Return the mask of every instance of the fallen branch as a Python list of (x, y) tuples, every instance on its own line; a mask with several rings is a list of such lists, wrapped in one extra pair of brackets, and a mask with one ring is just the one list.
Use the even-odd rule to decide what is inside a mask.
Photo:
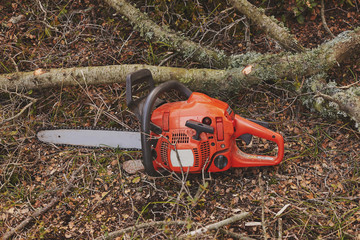
[(251, 214), (248, 212), (242, 212), (244, 213), (237, 214), (231, 217), (216, 223), (212, 224), (209, 225), (190, 232), (186, 234), (180, 236), (180, 239), (187, 238), (185, 237), (200, 235), (208, 231), (218, 229), (224, 226), (232, 223), (243, 219), (249, 216)]
[(251, 36), (250, 24), (247, 18), (246, 17), (244, 21), (245, 29), (245, 36), (246, 48), (246, 52), (251, 52), (252, 47), (251, 46), (251, 40), (250, 36)]
[(117, 65), (93, 67), (81, 67), (43, 70), (40, 74), (35, 74), (35, 71), (31, 72), (24, 72), (5, 74), (0, 74), (0, 88), (9, 90), (38, 89), (84, 84), (86, 79), (86, 85), (99, 84), (108, 84), (125, 82), (126, 74), (145, 68), (151, 71), (156, 82), (162, 82), (172, 80), (177, 80), (187, 84), (187, 86), (203, 90), (208, 83), (216, 84), (218, 86), (229, 86), (229, 80), (232, 79), (246, 85), (257, 84), (251, 79), (246, 79), (240, 70), (234, 70), (196, 69), (188, 69), (172, 67), (162, 67), (139, 64), (130, 64), (128, 65)]
[(291, 51), (296, 52), (302, 52), (305, 50), (290, 33), (286, 28), (279, 25), (274, 18), (269, 17), (265, 15), (264, 11), (262, 11), (252, 4), (245, 0), (230, 0), (231, 4), (238, 10), (253, 22), (256, 26), (262, 30), (268, 35), (275, 40), (284, 48)]
[(83, 164), (72, 174), (67, 186), (64, 187), (61, 192), (55, 197), (44, 207), (36, 210), (32, 215), (28, 217), (24, 220), (18, 225), (14, 228), (13, 228), (9, 231), (8, 231), (3, 235), (1, 239), (5, 240), (10, 238), (11, 237), (16, 233), (22, 230), (23, 229), (35, 219), (40, 216), (44, 214), (49, 210), (55, 206), (62, 198), (68, 194), (73, 186), (73, 184), (78, 173), (83, 169), (85, 165)]
[[(330, 116), (338, 114), (344, 116), (348, 116), (355, 121), (356, 125), (355, 126), (360, 130), (360, 87), (352, 87), (346, 90), (338, 88), (336, 92), (332, 92), (325, 88), (324, 90), (321, 89), (314, 97), (314, 99), (318, 99), (321, 101), (317, 102), (315, 100), (315, 109), (319, 111), (321, 114)], [(332, 108), (326, 107), (326, 101), (329, 101), (328, 105)]]
[[(44, 71), (24, 72), (5, 74), (0, 74), (0, 88), (11, 90), (12, 89), (37, 89), (62, 86), (83, 84), (86, 78), (86, 84), (107, 84), (119, 82), (124, 82), (127, 74), (143, 68), (149, 69), (152, 73), (156, 82), (162, 82), (170, 80), (177, 80), (185, 84), (193, 90), (200, 89), (208, 93), (223, 91), (235, 91), (245, 86), (248, 87), (252, 85), (261, 83), (263, 81), (277, 81), (280, 79), (299, 79), (303, 77), (307, 77), (327, 71), (337, 64), (354, 55), (359, 51), (360, 45), (360, 27), (354, 30), (342, 33), (332, 40), (322, 44), (317, 48), (302, 53), (294, 54), (254, 54), (252, 53), (232, 56), (232, 64), (233, 68), (228, 68), (223, 70), (209, 69), (188, 69), (172, 67), (162, 67), (140, 64), (118, 65), (95, 67), (85, 67), (58, 69), (51, 69)], [(251, 71), (244, 74), (243, 70), (245, 66), (251, 66)]]
[(192, 59), (210, 67), (224, 68), (228, 66), (229, 57), (220, 51), (212, 50), (202, 46), (198, 43), (196, 43), (168, 28), (164, 28), (158, 25), (145, 14), (125, 0), (104, 0), (113, 8), (122, 15), (127, 17), (129, 21), (140, 34), (148, 40), (155, 42), (156, 41), (162, 42), (168, 45), (172, 49), (182, 54), (186, 57)]
[(186, 221), (159, 221), (157, 222), (152, 222), (144, 223), (116, 231), (108, 233), (107, 235), (101, 236), (95, 239), (96, 240), (104, 240), (104, 239), (108, 240), (113, 239), (122, 235), (128, 232), (132, 232), (141, 229), (151, 227), (155, 227), (167, 225), (167, 226), (172, 225), (184, 225), (189, 223)]

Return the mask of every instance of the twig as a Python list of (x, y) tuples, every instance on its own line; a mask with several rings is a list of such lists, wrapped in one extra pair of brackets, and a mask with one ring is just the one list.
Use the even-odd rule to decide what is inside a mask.
[(63, 197), (68, 194), (73, 186), (73, 184), (78, 173), (82, 170), (85, 165), (83, 164), (72, 174), (70, 180), (69, 179), (69, 184), (62, 189), (61, 194), (59, 194), (50, 201), (45, 207), (37, 209), (32, 215), (28, 217), (15, 227), (5, 233), (2, 237), (3, 240), (9, 239), (11, 237), (17, 232), (21, 231), (24, 228), (36, 218), (44, 214), (58, 203), (62, 198)]
[[(16, 161), (15, 159), (16, 162), (12, 162), (0, 165), (0, 169), (2, 169), (3, 173), (2, 173), (4, 180), (0, 187), (0, 192), (3, 187), (5, 187), (10, 181), (11, 177), (12, 177), (15, 170), (16, 169), (15, 166), (19, 160), (19, 156)], [(11, 164), (13, 166), (11, 170), (9, 172), (8, 169), (10, 169)], [(7, 176), (9, 177), (6, 177)]]
[(199, 201), (201, 197), (207, 189), (209, 185), (209, 182), (205, 181), (204, 184), (205, 185), (199, 184), (199, 187), (193, 199), (191, 199), (192, 204), (191, 202), (192, 207), (195, 207)]
[(246, 52), (250, 52), (251, 50), (251, 41), (250, 37), (251, 33), (250, 30), (250, 26), (249, 22), (246, 17), (243, 22), (244, 22), (245, 28), (245, 36), (246, 48)]
[(282, 218), (278, 218), (278, 239), (281, 240), (282, 240), (282, 233), (283, 229), (282, 222)]
[(39, 0), (37, 1), (40, 8), (44, 13), (44, 22), (46, 20), (47, 16), (47, 12), (42, 5), (41, 1)]
[(180, 239), (187, 238), (185, 237), (200, 235), (208, 231), (218, 229), (224, 226), (232, 223), (243, 219), (249, 216), (251, 214), (248, 212), (242, 212), (244, 213), (237, 214), (231, 217), (216, 223), (208, 225), (204, 227), (180, 236)]
[(22, 108), (20, 112), (19, 112), (15, 115), (12, 117), (6, 119), (0, 122), (0, 125), (5, 124), (5, 123), (10, 121), (18, 117), (23, 114), (26, 110), (36, 102), (36, 101), (37, 100), (33, 101), (28, 104), (23, 108)]
[(332, 33), (327, 24), (325, 17), (324, 8), (325, 8), (324, 5), (324, 0), (321, 0), (321, 19), (324, 27), (326, 31), (330, 34), (332, 38), (335, 38), (334, 34)]
[(133, 30), (129, 35), (127, 39), (124, 41), (122, 45), (118, 51), (118, 57), (120, 57), (120, 55), (124, 46), (127, 45), (129, 40), (132, 36), (134, 32)]
[(357, 81), (355, 82), (345, 86), (337, 87), (339, 89), (348, 89), (355, 85), (360, 83), (360, 81)]
[(233, 238), (243, 240), (254, 240), (256, 239), (252, 238), (246, 236), (242, 234), (240, 234), (224, 229), (220, 229), (220, 231), (232, 237)]
[(279, 217), (291, 204), (286, 204), (280, 211), (276, 213), (275, 217)]
[(347, 108), (343, 103), (336, 99), (331, 96), (330, 96), (326, 94), (324, 94), (320, 92), (319, 92), (313, 97), (317, 98), (320, 97), (324, 98), (324, 99), (329, 101), (334, 102), (340, 106), (338, 107), (345, 109)]
[(113, 239), (124, 234), (128, 232), (132, 232), (143, 228), (154, 227), (166, 225), (168, 226), (171, 225), (184, 225), (188, 223), (187, 221), (160, 221), (156, 222), (152, 222), (144, 223), (116, 231), (108, 233), (106, 236), (100, 236), (94, 240)]
[(173, 53), (175, 54), (171, 54), (163, 60), (162, 60), (158, 66), (162, 66), (162, 65), (172, 58), (178, 55), (178, 53)]
[(4, 89), (0, 89), (4, 92), (10, 94), (14, 94), (27, 99), (31, 100), (31, 102), (29, 103), (24, 107), (15, 115), (9, 118), (5, 119), (0, 122), (0, 125), (2, 125), (19, 117), (20, 116), (29, 108), (38, 100), (34, 98), (15, 92), (11, 92)]
[(260, 171), (259, 178), (259, 184), (261, 195), (261, 210), (262, 208), (261, 214), (262, 230), (263, 228), (264, 239), (267, 240), (267, 230), (265, 216), (265, 211), (264, 194), (264, 189), (262, 183), (261, 177), (261, 173)]
[(16, 92), (12, 92), (5, 89), (1, 88), (1, 92), (2, 91), (8, 94), (13, 94), (18, 96), (21, 97), (34, 101), (32, 100), (36, 100), (36, 99), (29, 96), (27, 96), (23, 94)]
[(305, 224), (302, 230), (302, 232), (300, 236), (300, 238), (302, 238), (304, 234), (306, 229), (309, 222), (312, 217), (312, 215), (310, 215)]
[(9, 57), (9, 58), (13, 64), (15, 68), (16, 72), (19, 72), (19, 69), (16, 62), (15, 61), (12, 57)]

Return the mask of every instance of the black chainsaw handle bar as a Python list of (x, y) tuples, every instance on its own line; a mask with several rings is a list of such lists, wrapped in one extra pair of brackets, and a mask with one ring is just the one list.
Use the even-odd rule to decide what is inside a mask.
[(151, 115), (155, 102), (160, 95), (171, 90), (177, 90), (181, 94), (188, 98), (189, 98), (192, 93), (192, 91), (185, 86), (176, 80), (172, 80), (161, 84), (154, 88), (147, 97), (143, 106), (141, 120), (141, 140), (143, 160), (143, 164), (145, 168), (146, 173), (151, 176), (157, 176), (158, 174), (154, 167), (151, 147), (150, 136), (150, 129)]

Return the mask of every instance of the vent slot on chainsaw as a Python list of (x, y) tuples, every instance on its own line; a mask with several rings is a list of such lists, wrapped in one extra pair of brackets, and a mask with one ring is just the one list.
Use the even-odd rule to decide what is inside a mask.
[(200, 146), (201, 159), (203, 164), (207, 161), (210, 156), (210, 145), (208, 141), (204, 141), (206, 142), (202, 142)]
[(199, 149), (195, 148), (194, 147), (193, 152), (195, 158), (194, 167), (199, 167), (199, 159), (200, 159), (198, 150)]
[(210, 155), (210, 146), (208, 141), (205, 142), (202, 142), (200, 145), (200, 155), (198, 149), (199, 148), (194, 148), (193, 151), (195, 159), (194, 166), (192, 167), (199, 167), (200, 165), (200, 158), (203, 165), (208, 159)]
[(168, 166), (168, 155), (169, 143), (166, 141), (162, 141), (161, 144), (160, 152), (161, 156), (161, 160), (163, 161), (164, 165)]
[(172, 144), (183, 143), (189, 143), (189, 138), (185, 131), (178, 130), (180, 131), (173, 131), (172, 134), (172, 138), (171, 142)]

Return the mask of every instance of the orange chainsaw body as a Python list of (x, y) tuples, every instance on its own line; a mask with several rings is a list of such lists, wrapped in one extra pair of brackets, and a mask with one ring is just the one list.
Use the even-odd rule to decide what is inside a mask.
[[(127, 86), (126, 93), (127, 105), (137, 116), (141, 124), (141, 134), (142, 160), (146, 173), (152, 176), (158, 176), (166, 171), (173, 172), (186, 172), (193, 173), (225, 171), (232, 167), (248, 167), (278, 165), (284, 156), (284, 141), (281, 135), (266, 128), (267, 124), (256, 120), (248, 120), (235, 114), (227, 103), (197, 92), (193, 92), (180, 82), (173, 80), (162, 83), (156, 87), (150, 71), (145, 68), (128, 75), (126, 79)], [(237, 139), (241, 137), (248, 145), (251, 141), (253, 135), (277, 143), (277, 156), (260, 155), (244, 153), (237, 147)], [(178, 91), (187, 101), (183, 101), (161, 104), (165, 102), (159, 98), (163, 93), (168, 93), (173, 90)]]
[[(156, 143), (152, 145), (153, 166), (155, 170), (166, 169), (170, 171), (181, 172), (201, 173), (202, 171), (213, 172), (225, 171), (232, 167), (247, 167), (276, 165), (280, 163), (284, 154), (284, 145), (283, 136), (249, 120), (245, 119), (234, 113), (227, 103), (218, 100), (201, 93), (193, 92), (189, 98), (185, 101), (176, 102), (164, 104), (154, 110), (151, 116), (151, 122), (158, 126), (162, 129), (162, 134), (156, 134), (151, 131), (151, 138), (158, 139)], [(236, 139), (245, 134), (249, 134), (275, 142), (277, 145), (278, 151), (276, 156), (269, 156), (248, 154), (241, 151), (236, 144)]]

